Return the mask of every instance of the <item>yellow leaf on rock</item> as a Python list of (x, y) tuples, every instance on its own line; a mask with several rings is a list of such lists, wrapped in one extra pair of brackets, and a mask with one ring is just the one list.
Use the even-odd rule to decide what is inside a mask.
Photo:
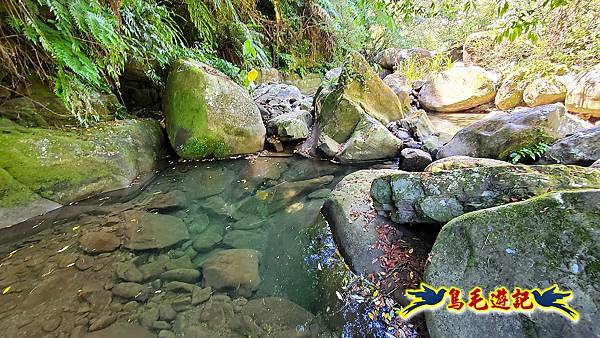
[(247, 80), (251, 82), (255, 81), (258, 77), (259, 74), (257, 70), (253, 68), (253, 69), (250, 70), (247, 75)]
[(7, 286), (9, 287), (4, 288), (2, 292), (3, 295), (7, 294), (9, 291), (10, 293), (10, 291), (12, 287), (11, 286)]

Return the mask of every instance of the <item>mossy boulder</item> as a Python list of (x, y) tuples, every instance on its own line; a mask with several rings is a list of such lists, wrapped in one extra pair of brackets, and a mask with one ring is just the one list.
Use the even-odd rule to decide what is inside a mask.
[(547, 166), (512, 166), (478, 167), (429, 173), (399, 173), (378, 178), (373, 181), (371, 192), (376, 209), (390, 214), (392, 220), (399, 224), (418, 223), (433, 223), (442, 224), (467, 212), (493, 207), (514, 201), (522, 200), (551, 191), (568, 190), (583, 188), (600, 188), (600, 170), (575, 166), (549, 165)]
[(523, 93), (527, 84), (524, 80), (526, 73), (524, 69), (520, 69), (508, 75), (501, 84), (494, 100), (495, 104), (499, 109), (504, 110), (513, 108), (523, 104)]
[(426, 167), (423, 171), (428, 172), (437, 172), (449, 170), (453, 170), (477, 167), (507, 166), (511, 166), (512, 164), (508, 162), (491, 159), (483, 158), (476, 158), (465, 156), (452, 156), (435, 161)]
[(600, 313), (597, 306), (600, 301), (600, 292), (596, 289), (600, 282), (600, 190), (581, 190), (549, 193), (524, 201), (469, 213), (456, 218), (444, 226), (438, 236), (431, 253), (431, 263), (425, 273), (425, 282), (436, 287), (457, 287), (467, 292), (476, 286), (482, 287), (485, 295), (499, 287), (504, 287), (511, 291), (517, 287), (522, 289), (545, 288), (557, 283), (561, 290), (573, 291), (573, 299), (568, 302), (581, 316), (576, 324), (560, 314), (536, 310), (527, 315), (509, 314), (494, 312), (482, 315), (467, 311), (459, 315), (444, 310), (428, 311), (425, 316), (431, 338), (454, 336), (474, 337), (591, 337), (600, 335)]
[(179, 156), (185, 159), (200, 159), (213, 157), (222, 158), (235, 155), (253, 153), (263, 149), (266, 131), (258, 108), (246, 90), (233, 82), (223, 74), (201, 63), (191, 60), (178, 60), (173, 65), (169, 74), (163, 98), (163, 109), (166, 116), (166, 129), (171, 144)]
[(490, 102), (494, 100), (496, 93), (494, 79), (491, 74), (482, 68), (476, 66), (466, 67), (460, 67), (456, 66), (432, 76), (422, 87), (418, 98), (421, 106), (427, 110), (442, 112), (455, 112), (464, 111)]
[(507, 159), (511, 153), (526, 147), (533, 146), (543, 142), (549, 144), (558, 139), (575, 132), (591, 127), (592, 125), (567, 113), (563, 104), (551, 104), (538, 107), (516, 111), (510, 114), (501, 112), (490, 115), (468, 126), (456, 133), (452, 139), (437, 152), (437, 159), (458, 155), (485, 158), (493, 158), (503, 160)]
[[(399, 150), (400, 141), (385, 128), (386, 123), (404, 118), (404, 114), (399, 100), (393, 91), (381, 80), (362, 56), (357, 53), (352, 53), (348, 57), (337, 83), (321, 88), (317, 95), (315, 107), (318, 139), (334, 142), (342, 146), (337, 149), (329, 149), (336, 153), (335, 157), (340, 157), (342, 149), (346, 149), (342, 158), (348, 162), (379, 159), (393, 157)], [(364, 130), (375, 130), (379, 132), (369, 136), (368, 145), (371, 150), (377, 150), (376, 154), (367, 150), (360, 153), (351, 154), (343, 145), (348, 142), (355, 143), (364, 140)]]
[(140, 174), (151, 172), (162, 155), (164, 137), (157, 121), (147, 120), (127, 120), (101, 123), (94, 127), (86, 129), (70, 129), (66, 130), (23, 127), (0, 118), (0, 169), (3, 174), (2, 180), (7, 183), (0, 199), (0, 210), (17, 206), (42, 198), (63, 205), (77, 201), (98, 193), (128, 187)]

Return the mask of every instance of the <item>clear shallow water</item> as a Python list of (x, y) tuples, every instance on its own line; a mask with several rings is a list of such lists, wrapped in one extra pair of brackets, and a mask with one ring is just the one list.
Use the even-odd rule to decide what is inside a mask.
[[(331, 290), (324, 291), (319, 283), (317, 267), (320, 259), (329, 260), (333, 250), (330, 244), (325, 256), (320, 256), (315, 238), (329, 240), (319, 220), (319, 211), (330, 191), (344, 175), (358, 169), (338, 166), (325, 162), (286, 157), (260, 157), (255, 159), (178, 164), (166, 169), (136, 197), (128, 202), (105, 205), (86, 209), (86, 213), (2, 248), (0, 279), (1, 290), (0, 331), (11, 337), (25, 336), (72, 337), (86, 336), (88, 329), (106, 326), (101, 336), (136, 336), (135, 329), (139, 329), (138, 323), (148, 326), (153, 334), (168, 337), (172, 334), (189, 337), (300, 336), (330, 336), (330, 315), (324, 307), (326, 297), (332, 298)], [(227, 290), (215, 292), (211, 298), (199, 304), (190, 305), (185, 292), (175, 292), (167, 286), (168, 281), (160, 275), (137, 281), (149, 295), (144, 301), (138, 302), (114, 296), (114, 290), (123, 280), (124, 271), (147, 271), (149, 266), (173, 265), (164, 269), (185, 268), (202, 270), (202, 264), (213, 255), (228, 249), (252, 249), (258, 251), (260, 284), (250, 296), (242, 297)], [(138, 251), (125, 250), (127, 239), (133, 235), (123, 227), (132, 217), (146, 211), (174, 217), (183, 223), (190, 237), (166, 248)], [(108, 232), (124, 244), (119, 249), (99, 254), (89, 254), (82, 250), (81, 236), (90, 233)], [(164, 304), (173, 304), (178, 313), (175, 319), (153, 318), (153, 313)], [(176, 235), (154, 232), (161, 239)], [(198, 289), (203, 286), (202, 280), (193, 280)]]

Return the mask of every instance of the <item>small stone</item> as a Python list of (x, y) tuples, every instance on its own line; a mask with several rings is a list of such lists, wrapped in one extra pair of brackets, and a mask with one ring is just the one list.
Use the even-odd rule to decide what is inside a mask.
[(83, 271), (87, 270), (93, 266), (94, 264), (94, 260), (92, 257), (88, 256), (80, 256), (75, 263), (76, 268), (81, 271)]
[(69, 337), (72, 338), (79, 338), (84, 337), (87, 331), (86, 324), (87, 326), (87, 323), (83, 325), (77, 325), (72, 329)]
[(175, 333), (172, 332), (167, 330), (161, 330), (158, 335), (158, 338), (174, 338), (176, 337)]
[(138, 301), (143, 302), (149, 297), (149, 291), (147, 287), (143, 285), (135, 283), (127, 282), (123, 282), (125, 283), (120, 283), (114, 286), (112, 290), (113, 295), (122, 298), (129, 300), (134, 300)]
[(220, 233), (211, 228), (203, 233), (199, 235), (199, 236), (193, 243), (193, 247), (195, 251), (200, 252), (204, 252), (208, 251), (212, 248), (217, 244), (222, 241), (223, 237)]
[(115, 272), (119, 278), (128, 282), (132, 282), (139, 283), (143, 281), (143, 274), (133, 263), (129, 262), (125, 263), (120, 262), (115, 264)]
[(171, 328), (171, 326), (168, 322), (164, 321), (158, 321), (154, 322), (152, 327), (155, 329), (160, 330), (167, 330)]
[(78, 316), (74, 323), (77, 326), (88, 326), (89, 322), (89, 319), (85, 316)]
[(187, 310), (192, 307), (191, 306), (191, 296), (181, 296), (173, 300), (173, 301), (171, 305), (176, 312), (181, 312)]
[(89, 330), (91, 332), (103, 329), (113, 324), (116, 320), (116, 316), (111, 314), (107, 314), (102, 316), (95, 321), (94, 321), (92, 325), (90, 325)]
[(157, 289), (156, 290), (161, 288), (162, 286), (162, 281), (159, 279), (155, 279), (157, 280), (152, 281), (150, 284), (153, 289)]
[(169, 282), (164, 285), (163, 289), (166, 291), (184, 293), (192, 293), (195, 288), (199, 288), (195, 285), (191, 284), (182, 282), (174, 281), (173, 282)]
[(191, 301), (192, 305), (196, 306), (197, 305), (206, 302), (210, 297), (212, 293), (212, 289), (211, 287), (203, 288), (197, 287), (193, 289)]
[(175, 319), (177, 315), (177, 313), (170, 304), (161, 304), (159, 307), (159, 319), (163, 321), (169, 322)]
[(199, 271), (194, 269), (176, 269), (168, 271), (161, 274), (160, 279), (168, 281), (178, 281), (188, 283), (195, 283), (199, 281), (201, 275)]
[(139, 315), (138, 320), (140, 324), (144, 327), (148, 328), (152, 328), (154, 323), (154, 322), (158, 321), (159, 315), (159, 310), (156, 308), (150, 308)]
[(139, 306), (139, 303), (135, 301), (131, 301), (124, 304), (122, 309), (124, 312), (128, 312), (131, 313), (136, 312)]
[(312, 199), (322, 199), (330, 197), (331, 191), (330, 189), (320, 189), (318, 190), (313, 192), (308, 195), (309, 198)]
[(111, 252), (115, 250), (121, 245), (121, 241), (117, 236), (112, 233), (104, 231), (98, 231), (96, 232), (90, 232), (83, 235), (79, 238), (80, 245), (83, 250), (87, 253), (92, 254), (99, 254), (104, 253)]
[(79, 255), (75, 253), (68, 253), (66, 254), (61, 256), (59, 260), (58, 265), (60, 268), (66, 268), (75, 265), (75, 263), (79, 257)]
[(42, 329), (46, 332), (52, 332), (56, 330), (60, 325), (62, 321), (62, 317), (53, 315), (46, 318), (45, 318), (41, 324), (42, 325)]
[(401, 151), (401, 156), (402, 158), (400, 166), (400, 170), (411, 171), (422, 171), (432, 162), (432, 158), (430, 154), (422, 150), (410, 148), (406, 148)]

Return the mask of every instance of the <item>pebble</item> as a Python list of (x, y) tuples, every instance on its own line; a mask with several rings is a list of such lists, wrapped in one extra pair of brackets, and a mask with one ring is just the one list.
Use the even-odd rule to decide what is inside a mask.
[(126, 312), (132, 313), (136, 311), (138, 309), (139, 305), (139, 303), (135, 301), (130, 301), (123, 305), (123, 306), (122, 310)]
[(176, 318), (177, 314), (177, 313), (170, 304), (161, 304), (159, 307), (159, 316), (160, 320), (168, 322), (172, 321)]
[(90, 325), (89, 330), (90, 332), (94, 331), (101, 330), (113, 324), (116, 320), (116, 316), (111, 314), (107, 314), (100, 317), (96, 320)]
[(199, 288), (197, 286), (192, 284), (182, 282), (172, 281), (174, 282), (169, 282), (164, 285), (164, 290), (167, 291), (173, 292), (188, 293), (193, 293), (193, 291), (197, 288)]
[(161, 330), (158, 335), (158, 338), (174, 338), (176, 337), (175, 333), (172, 332), (167, 330)]
[(59, 316), (51, 316), (49, 317), (44, 319), (42, 323), (41, 322), (42, 328), (45, 332), (52, 332), (56, 330), (60, 325), (63, 319)]
[(193, 290), (192, 293), (191, 303), (195, 306), (199, 304), (203, 303), (209, 299), (212, 293), (212, 287), (202, 288), (196, 286)]
[(168, 322), (164, 321), (158, 321), (154, 322), (152, 327), (155, 329), (162, 330), (167, 330), (171, 328), (171, 326)]
[(112, 292), (115, 296), (129, 300), (134, 300), (143, 302), (146, 301), (149, 296), (149, 291), (147, 287), (143, 285), (135, 283), (127, 282), (123, 282), (125, 283), (120, 283), (116, 285), (112, 288)]
[(76, 268), (82, 271), (88, 270), (88, 269), (92, 267), (94, 263), (94, 259), (92, 257), (86, 256), (80, 256), (75, 263)]
[(142, 313), (138, 318), (139, 324), (147, 328), (152, 328), (154, 323), (158, 320), (159, 316), (159, 310), (156, 308), (150, 308)]
[(171, 305), (176, 312), (181, 312), (187, 310), (192, 307), (191, 306), (191, 296), (180, 296), (173, 300), (173, 301)]
[(189, 283), (197, 283), (200, 279), (201, 274), (198, 270), (192, 269), (176, 269), (168, 271), (161, 274), (161, 279), (168, 281), (177, 281)]

